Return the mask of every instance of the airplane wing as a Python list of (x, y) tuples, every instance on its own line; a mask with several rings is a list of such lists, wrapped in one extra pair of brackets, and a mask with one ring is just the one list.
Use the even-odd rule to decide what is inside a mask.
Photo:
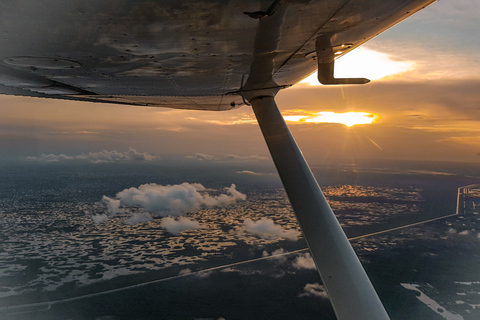
[(251, 104), (265, 139), (337, 316), (341, 320), (389, 319), (387, 314), (366, 274), (286, 125), (273, 99), (279, 90), (292, 85), (318, 69), (318, 80), (325, 84), (361, 84), (370, 81), (364, 78), (340, 79), (334, 78), (334, 63), (336, 59), (383, 31), (433, 2), (433, 0), (295, 0), (241, 1), (237, 0), (153, 1), (44, 0), (40, 1), (1, 1), (0, 9), (0, 93), (17, 95), (199, 110), (228, 110), (244, 104)]
[[(203, 110), (228, 110), (246, 104), (240, 93), (249, 80), (247, 88), (256, 90), (274, 86), (280, 88), (291, 86), (316, 70), (320, 64), (328, 68), (329, 63), (434, 1), (430, 0), (333, 0), (203, 1), (144, 1), (47, 0), (43, 1), (1, 1), (0, 9), (0, 94), (137, 105)], [(260, 30), (259, 21), (268, 22), (266, 27)]]

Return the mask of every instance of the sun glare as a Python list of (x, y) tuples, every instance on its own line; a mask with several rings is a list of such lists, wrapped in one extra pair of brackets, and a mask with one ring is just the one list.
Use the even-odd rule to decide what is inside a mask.
[[(387, 54), (366, 48), (360, 47), (339, 58), (335, 63), (335, 77), (340, 78), (356, 78), (360, 77), (375, 80), (381, 79), (411, 70), (415, 66), (415, 62), (411, 61), (395, 61)], [(306, 83), (312, 85), (319, 85), (317, 78), (317, 72), (304, 79), (299, 83)]]
[(284, 116), (284, 120), (291, 122), (321, 123), (337, 123), (342, 124), (348, 127), (356, 125), (367, 124), (371, 124), (377, 122), (379, 118), (379, 116), (375, 114), (366, 112), (357, 112), (353, 111), (341, 113), (337, 113), (329, 111), (324, 111), (322, 112), (310, 113), (307, 115), (298, 115)]

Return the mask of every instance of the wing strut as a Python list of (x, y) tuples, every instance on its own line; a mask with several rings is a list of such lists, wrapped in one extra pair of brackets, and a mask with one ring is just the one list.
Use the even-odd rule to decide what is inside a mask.
[(389, 318), (360, 262), (332, 211), (277, 107), (273, 95), (254, 97), (249, 100), (251, 104), (277, 169), (297, 217), (313, 258), (329, 296), (338, 320), (381, 320)]

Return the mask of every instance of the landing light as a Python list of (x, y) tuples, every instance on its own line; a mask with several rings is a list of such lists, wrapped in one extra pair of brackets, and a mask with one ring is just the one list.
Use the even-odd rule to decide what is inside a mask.
[(332, 48), (334, 52), (334, 55), (339, 55), (343, 54), (345, 50), (349, 49), (354, 45), (350, 44), (343, 44), (341, 45), (333, 46)]

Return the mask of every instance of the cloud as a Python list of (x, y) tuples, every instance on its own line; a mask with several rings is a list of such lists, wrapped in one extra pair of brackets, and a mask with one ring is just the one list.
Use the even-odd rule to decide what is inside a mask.
[(210, 208), (227, 206), (234, 203), (238, 200), (245, 200), (246, 196), (236, 190), (236, 187), (233, 183), (229, 188), (225, 188), (228, 194), (222, 194), (215, 196), (210, 196), (203, 185), (196, 183), (193, 184), (185, 183), (177, 185), (169, 185), (165, 186), (152, 183), (142, 185), (137, 188), (130, 188), (117, 193), (116, 197), (120, 200), (121, 205), (129, 207), (139, 207), (151, 212), (164, 216), (170, 215), (175, 216), (179, 216), (188, 212), (197, 211), (203, 206)]
[(411, 174), (416, 175), (420, 174), (431, 175), (436, 175), (449, 176), (453, 176), (457, 174), (452, 173), (435, 171), (425, 170), (409, 170), (404, 173), (406, 174)]
[(147, 212), (135, 212), (127, 221), (126, 219), (126, 224), (130, 224), (131, 225), (143, 223), (153, 220), (153, 218), (151, 214)]
[(226, 159), (239, 160), (268, 160), (269, 158), (265, 156), (255, 155), (244, 155), (244, 156), (232, 154), (227, 154), (224, 156)]
[(235, 173), (240, 174), (254, 175), (258, 176), (262, 175), (261, 173), (257, 173), (252, 171), (246, 170), (241, 170), (243, 171), (238, 171)]
[(255, 155), (242, 155), (230, 154), (226, 154), (222, 157), (220, 157), (204, 153), (197, 153), (194, 155), (187, 156), (184, 158), (190, 159), (194, 159), (200, 161), (216, 161), (224, 159), (224, 160), (241, 161), (251, 161), (268, 160), (269, 158), (265, 156)]
[[(134, 187), (122, 190), (116, 194), (115, 199), (103, 195), (102, 202), (106, 207), (107, 211), (106, 216), (110, 217), (125, 213), (133, 215), (125, 222), (129, 224), (142, 223), (152, 220), (154, 216), (181, 216), (189, 212), (197, 211), (204, 207), (208, 208), (219, 207), (224, 207), (232, 204), (237, 201), (246, 199), (246, 195), (236, 190), (235, 184), (223, 189), (227, 193), (221, 193), (217, 190), (207, 189), (202, 185), (197, 183), (185, 183), (177, 185), (160, 185), (153, 183), (140, 185), (137, 189)], [(169, 232), (174, 233), (178, 233), (184, 230), (193, 229), (199, 227), (198, 223), (185, 218), (176, 219), (171, 218), (162, 221), (162, 226)], [(92, 219), (99, 222), (105, 221), (104, 215), (97, 215)], [(216, 192), (216, 195), (210, 195), (209, 192)]]
[(328, 295), (323, 285), (321, 285), (317, 283), (312, 283), (314, 284), (306, 284), (304, 288), (304, 292), (300, 294), (299, 293), (299, 297), (312, 297), (324, 299), (329, 299)]
[(474, 230), (467, 230), (460, 231), (454, 228), (450, 228), (447, 232), (450, 235), (455, 235), (466, 236), (470, 235), (472, 231), (474, 232)]
[(194, 230), (202, 228), (202, 227), (198, 221), (190, 219), (186, 217), (180, 217), (176, 218), (172, 217), (167, 217), (162, 219), (161, 226), (163, 228), (168, 232), (177, 235), (184, 231), (190, 230)]
[(27, 157), (27, 160), (33, 161), (37, 161), (52, 162), (57, 162), (63, 160), (72, 160), (76, 158), (74, 157), (67, 156), (63, 154), (56, 155), (52, 154), (41, 154), (40, 157)]
[(27, 160), (34, 161), (51, 162), (55, 162), (67, 160), (84, 160), (93, 163), (115, 162), (124, 161), (149, 161), (160, 160), (160, 157), (152, 155), (146, 152), (140, 152), (130, 147), (127, 152), (119, 152), (115, 150), (104, 150), (97, 152), (90, 152), (86, 154), (82, 154), (73, 156), (69, 156), (62, 154), (57, 155), (51, 154), (42, 154), (38, 157), (28, 157)]
[(432, 6), (428, 8), (427, 12), (431, 16), (436, 16), (441, 15), (445, 18), (449, 19), (457, 24), (461, 24), (472, 23), (478, 19), (478, 11), (475, 9), (478, 8), (478, 0), (460, 0), (462, 1), (448, 2), (439, 2)]
[(184, 269), (180, 270), (180, 271), (178, 275), (180, 276), (181, 275), (186, 275), (192, 273), (192, 270), (188, 268)]
[(94, 131), (89, 131), (83, 130), (81, 131), (77, 131), (73, 132), (69, 131), (56, 131), (52, 132), (52, 134), (63, 135), (96, 135), (100, 134), (100, 132)]
[(104, 214), (96, 214), (98, 215), (93, 215), (92, 218), (93, 221), (98, 224), (99, 223), (100, 223), (104, 222), (108, 220), (108, 215)]
[(296, 269), (312, 269), (316, 270), (316, 267), (314, 262), (310, 254), (311, 253), (304, 253), (306, 254), (299, 255), (295, 260), (293, 263), (293, 267)]
[[(279, 104), (291, 106), (291, 109), (284, 109), (283, 113), (294, 113), (298, 106), (307, 111), (329, 111), (342, 112), (354, 110), (366, 111), (380, 115), (380, 121), (374, 124), (358, 127), (354, 130), (326, 125), (304, 123), (291, 127), (292, 134), (299, 143), (304, 146), (303, 151), (306, 157), (320, 161), (328, 153), (333, 156), (354, 157), (367, 154), (372, 158), (420, 159), (427, 160), (478, 161), (478, 156), (474, 155), (479, 151), (480, 112), (478, 108), (478, 102), (480, 98), (479, 80), (459, 81), (449, 80), (413, 81), (379, 81), (369, 85), (368, 94), (360, 88), (352, 86), (348, 87), (326, 87), (322, 88), (322, 105), (314, 104), (321, 96), (312, 88), (304, 86), (281, 91), (278, 96)], [(315, 148), (321, 135), (329, 136), (328, 140), (322, 141), (322, 149)], [(372, 139), (384, 150), (380, 150), (372, 144)], [(345, 106), (340, 102), (346, 100)]]
[(259, 173), (249, 170), (242, 170), (235, 173), (240, 174), (241, 174), (257, 176), (272, 176), (275, 174), (269, 173)]
[(160, 158), (152, 155), (146, 152), (141, 153), (130, 147), (127, 152), (118, 152), (115, 150), (110, 151), (106, 150), (103, 150), (99, 152), (91, 152), (87, 154), (83, 154), (75, 157), (77, 159), (83, 159), (93, 163), (109, 162), (124, 161), (147, 161), (160, 160)]
[(146, 152), (141, 153), (130, 147), (128, 152), (127, 153), (127, 159), (130, 160), (150, 161), (156, 160), (160, 160), (160, 157), (156, 156), (154, 156)]
[(444, 139), (440, 139), (437, 141), (442, 142), (451, 142), (463, 144), (473, 146), (480, 146), (480, 136), (468, 136), (462, 137), (457, 136), (455, 137), (449, 137)]
[(194, 159), (200, 161), (206, 161), (219, 160), (219, 158), (215, 156), (203, 153), (197, 153), (193, 156), (186, 156), (187, 159)]
[[(303, 269), (316, 270), (315, 264), (310, 254), (311, 253), (307, 253), (299, 254), (296, 258), (291, 264), (293, 268), (299, 270)], [(262, 257), (271, 257), (271, 259), (274, 259), (281, 263), (287, 262), (287, 256), (291, 254), (291, 252), (287, 252), (282, 248), (275, 250), (271, 253), (265, 250), (262, 253)]]
[(266, 251), (263, 251), (262, 253), (262, 257), (271, 257), (281, 263), (283, 263), (287, 261), (287, 254), (289, 253), (284, 251), (283, 247), (272, 252), (271, 254)]
[[(92, 215), (92, 220), (96, 223), (101, 223), (107, 221), (110, 217), (117, 216), (115, 215), (126, 213), (125, 209), (121, 207), (120, 202), (120, 200), (111, 198), (104, 195), (101, 200), (101, 202), (106, 208), (106, 213)], [(129, 224), (136, 224), (134, 223), (139, 218), (134, 215), (126, 222)]]
[(244, 222), (242, 229), (248, 233), (264, 239), (271, 240), (282, 238), (290, 240), (296, 240), (301, 233), (296, 230), (292, 229), (288, 230), (283, 229), (280, 225), (275, 224), (273, 220), (266, 218), (262, 218), (257, 221), (247, 218)]
[(118, 214), (124, 213), (126, 211), (122, 208), (120, 208), (120, 200), (110, 198), (104, 195), (101, 200), (107, 207), (107, 209), (108, 215), (112, 216)]

